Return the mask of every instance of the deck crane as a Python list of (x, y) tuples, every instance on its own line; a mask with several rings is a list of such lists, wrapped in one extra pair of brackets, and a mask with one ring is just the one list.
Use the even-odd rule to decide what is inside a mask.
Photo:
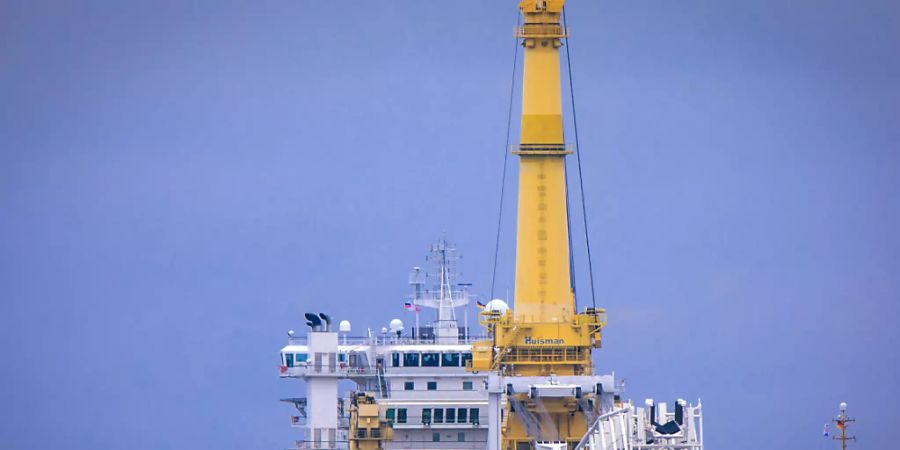
[(489, 388), (497, 394), (494, 407), (501, 410), (499, 392), (505, 399), (499, 419), (500, 449), (521, 450), (535, 448), (573, 448), (588, 430), (592, 418), (614, 405), (601, 406), (604, 390), (610, 393), (614, 389), (612, 376), (593, 376), (591, 351), (601, 346), (601, 330), (605, 323), (605, 310), (590, 307), (578, 313), (570, 279), (568, 221), (566, 195), (565, 157), (573, 151), (564, 143), (560, 73), (560, 50), (567, 31), (560, 21), (565, 0), (522, 0), (518, 5), (524, 20), (515, 32), (524, 50), (520, 144), (512, 150), (519, 158), (518, 209), (514, 309), (487, 309), (480, 315), (490, 339), (474, 343), (471, 370), (491, 372)]

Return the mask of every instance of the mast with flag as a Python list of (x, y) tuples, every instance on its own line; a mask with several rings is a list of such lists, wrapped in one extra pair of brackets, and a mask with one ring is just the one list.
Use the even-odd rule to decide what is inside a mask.
[[(856, 436), (848, 436), (847, 429), (850, 423), (855, 422), (855, 419), (850, 418), (847, 414), (847, 403), (844, 402), (840, 403), (840, 411), (837, 417), (833, 421), (840, 432), (840, 436), (834, 436), (832, 439), (840, 441), (842, 450), (847, 450), (847, 441), (851, 440), (856, 441)], [(827, 435), (827, 424), (826, 426), (826, 437)]]

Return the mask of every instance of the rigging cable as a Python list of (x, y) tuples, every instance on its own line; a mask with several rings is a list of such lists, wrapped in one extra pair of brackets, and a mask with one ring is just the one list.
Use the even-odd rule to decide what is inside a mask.
[[(565, 43), (568, 78), (572, 110), (573, 127), (575, 142), (575, 149), (578, 171), (578, 176), (581, 200), (583, 223), (587, 254), (592, 306), (596, 309), (596, 304), (592, 263), (586, 208), (580, 151), (575, 102), (575, 96), (571, 63), (568, 34), (566, 32)], [(565, 7), (562, 11), (563, 21), (563, 29), (567, 31), (567, 24)]]
[[(499, 208), (495, 241), (495, 247), (491, 283), (490, 300), (494, 299), (495, 284), (499, 250), (503, 208), (505, 189), (505, 183), (507, 170), (510, 140), (512, 117), (515, 88), (517, 59), (519, 46), (519, 40), (515, 37), (515, 44), (510, 87), (507, 125), (506, 136), (506, 143), (503, 149), (504, 154), (503, 159), (503, 166), (501, 180)], [(521, 17), (517, 10), (517, 29), (521, 24)]]

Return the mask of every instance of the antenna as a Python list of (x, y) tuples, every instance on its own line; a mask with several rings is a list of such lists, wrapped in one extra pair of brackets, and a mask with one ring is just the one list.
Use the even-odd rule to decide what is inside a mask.
[(834, 436), (832, 440), (837, 440), (841, 442), (841, 446), (842, 450), (847, 450), (847, 441), (851, 440), (856, 441), (856, 436), (847, 436), (847, 429), (850, 423), (855, 422), (855, 419), (850, 418), (847, 414), (847, 402), (843, 402), (839, 404), (840, 411), (837, 417), (833, 421), (840, 432), (840, 436)]

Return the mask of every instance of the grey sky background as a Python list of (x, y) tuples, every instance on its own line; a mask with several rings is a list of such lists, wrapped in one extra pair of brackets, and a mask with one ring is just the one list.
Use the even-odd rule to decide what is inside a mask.
[[(444, 233), (463, 253), (462, 270), (476, 292), (488, 297), (517, 3), (511, 1), (292, 2), (70, 2), (8, 1), (0, 5), (0, 400), (0, 447), (11, 449), (68, 448), (116, 449), (283, 448), (292, 444), (291, 408), (277, 399), (302, 393), (300, 382), (278, 380), (276, 356), (290, 328), (302, 330), (301, 312), (319, 309), (353, 322), (356, 333), (396, 318), (411, 319), (402, 309), (409, 267), (420, 265), (428, 245)], [(608, 309), (610, 321), (596, 367), (627, 379), (629, 397), (703, 399), (709, 449), (825, 449), (822, 428), (843, 400), (849, 402), (861, 448), (890, 448), (900, 394), (900, 326), (900, 9), (894, 1), (571, 1), (568, 12), (598, 303)], [(513, 284), (515, 196), (508, 188), (498, 277), (500, 295)], [(576, 226), (579, 303), (588, 298), (583, 241)], [(510, 188), (515, 186), (515, 159), (510, 158)]]

